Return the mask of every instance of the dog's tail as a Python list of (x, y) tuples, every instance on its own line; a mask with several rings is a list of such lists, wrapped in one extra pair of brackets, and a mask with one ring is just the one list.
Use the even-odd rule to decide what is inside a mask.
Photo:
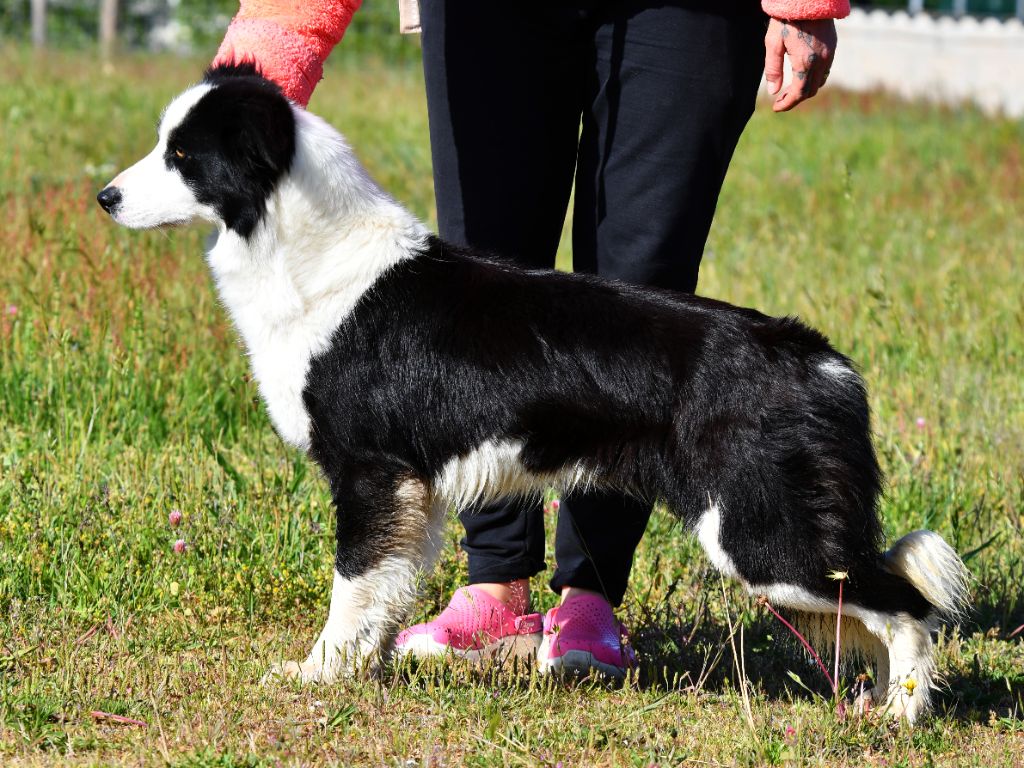
[(969, 602), (969, 572), (953, 548), (937, 533), (927, 530), (916, 530), (902, 537), (883, 555), (885, 569), (909, 581), (935, 609), (939, 615), (948, 618), (959, 618), (965, 615)]

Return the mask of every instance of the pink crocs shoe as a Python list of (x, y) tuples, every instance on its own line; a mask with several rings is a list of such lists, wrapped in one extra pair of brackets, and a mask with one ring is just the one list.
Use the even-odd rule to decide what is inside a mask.
[(537, 656), (541, 674), (553, 673), (584, 676), (595, 671), (612, 678), (621, 679), (625, 677), (626, 671), (636, 665), (636, 659), (623, 625), (615, 619), (611, 606), (603, 599), (595, 595), (578, 595), (569, 598), (561, 605), (550, 610), (544, 618), (543, 640)]
[(527, 657), (535, 656), (541, 641), (542, 620), (539, 613), (517, 615), (502, 602), (474, 586), (457, 589), (445, 610), (433, 621), (415, 625), (400, 632), (396, 639), (395, 650), (398, 655), (411, 654), (419, 659), (449, 653), (468, 659)]

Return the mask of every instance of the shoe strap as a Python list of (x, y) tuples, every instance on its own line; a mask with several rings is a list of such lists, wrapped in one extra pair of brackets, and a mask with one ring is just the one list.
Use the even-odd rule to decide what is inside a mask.
[(538, 613), (531, 613), (518, 616), (514, 619), (514, 624), (517, 634), (533, 634), (540, 633), (543, 628), (542, 616)]
[(517, 634), (534, 634), (542, 631), (542, 619), (540, 613), (533, 613), (518, 615), (514, 615), (511, 609), (499, 600), (474, 585), (470, 585), (459, 589), (457, 593), (462, 593), (463, 599), (472, 603), (477, 611), (489, 609), (502, 621), (507, 621), (510, 615)]

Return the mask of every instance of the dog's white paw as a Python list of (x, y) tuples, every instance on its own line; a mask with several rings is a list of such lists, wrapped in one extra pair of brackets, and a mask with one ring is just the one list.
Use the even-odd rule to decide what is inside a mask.
[(332, 683), (340, 677), (346, 676), (346, 666), (338, 663), (325, 664), (318, 660), (307, 659), (305, 662), (287, 661), (272, 665), (261, 680), (264, 684), (276, 681), (297, 681), (302, 684)]
[(325, 658), (323, 653), (314, 653), (304, 662), (288, 661), (272, 665), (262, 679), (263, 683), (278, 681), (295, 680), (302, 684), (329, 684), (341, 679), (371, 674), (379, 667), (380, 659), (379, 653), (368, 653), (359, 649), (345, 649)]
[(272, 665), (264, 675), (261, 682), (263, 684), (280, 681), (296, 680), (303, 684), (324, 682), (323, 666), (307, 662), (286, 661), (281, 663)]
[(851, 714), (877, 720), (888, 719), (894, 721), (904, 720), (911, 724), (927, 713), (930, 707), (929, 698), (908, 682), (902, 685), (893, 684), (888, 687), (860, 688), (855, 690), (852, 700)]
[(894, 686), (886, 698), (884, 712), (890, 715), (895, 720), (903, 719), (912, 724), (928, 712), (930, 705), (928, 697), (921, 692), (920, 687), (916, 690), (912, 685), (909, 689), (905, 682), (903, 685)]

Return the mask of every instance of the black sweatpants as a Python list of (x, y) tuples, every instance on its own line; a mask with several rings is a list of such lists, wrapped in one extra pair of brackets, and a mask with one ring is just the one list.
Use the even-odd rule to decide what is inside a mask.
[[(751, 115), (763, 68), (766, 20), (756, 0), (671, 0), (496, 2), (489, 0), (421, 0), (422, 42), (439, 231), (445, 240), (505, 255), (527, 267), (552, 267), (574, 179), (573, 269), (635, 283), (692, 292), (723, 179), (740, 134)], [(623, 599), (634, 553), (651, 514), (650, 506), (609, 492), (574, 493), (562, 502), (557, 523), (554, 591), (568, 585), (600, 591), (616, 606)], [(504, 502), (462, 514), (471, 583), (502, 582), (531, 576), (544, 569), (544, 530), (540, 503)]]

